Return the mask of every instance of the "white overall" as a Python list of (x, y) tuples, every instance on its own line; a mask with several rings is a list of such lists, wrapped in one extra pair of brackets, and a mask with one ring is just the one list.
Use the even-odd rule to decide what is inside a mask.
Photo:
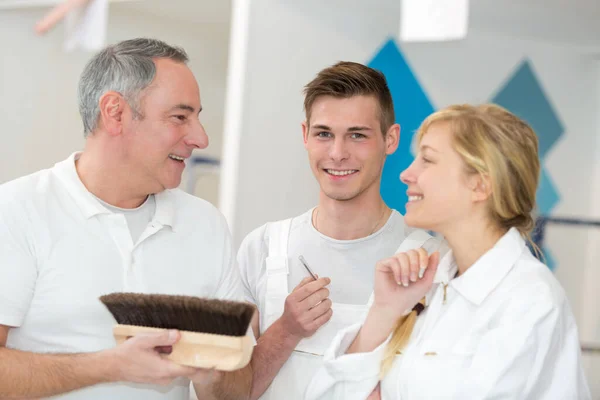
[[(270, 386), (261, 397), (262, 400), (299, 400), (304, 397), (304, 393), (313, 375), (322, 365), (323, 355), (333, 340), (339, 330), (363, 321), (373, 300), (372, 294), (367, 304), (359, 305), (336, 303), (332, 304), (333, 313), (331, 319), (317, 330), (311, 337), (302, 340), (282, 367)], [(269, 241), (268, 256), (266, 260), (266, 268), (267, 280), (266, 285), (265, 308), (261, 314), (261, 335), (274, 322), (283, 315), (285, 298), (289, 295), (288, 280), (289, 268), (288, 241), (291, 224), (291, 219), (268, 224), (267, 230)], [(421, 231), (416, 231), (403, 241), (398, 251), (406, 251), (410, 249), (421, 247), (431, 236)]]

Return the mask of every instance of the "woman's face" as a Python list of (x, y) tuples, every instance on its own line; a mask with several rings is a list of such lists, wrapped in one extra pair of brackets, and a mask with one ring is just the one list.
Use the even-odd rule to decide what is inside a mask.
[(419, 145), (418, 154), (413, 162), (400, 176), (401, 181), (407, 185), (408, 202), (406, 206), (405, 223), (410, 226), (443, 233), (456, 224), (469, 217), (477, 199), (474, 195), (474, 188), (477, 184), (478, 174), (469, 174), (461, 157), (454, 149), (452, 144), (453, 136), (448, 123), (440, 122), (432, 124), (423, 136)]

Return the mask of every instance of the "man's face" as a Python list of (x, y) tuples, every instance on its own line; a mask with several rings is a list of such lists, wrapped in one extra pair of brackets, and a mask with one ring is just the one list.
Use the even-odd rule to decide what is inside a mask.
[(323, 96), (316, 99), (312, 106), (310, 120), (303, 124), (303, 134), (311, 168), (320, 186), (322, 193), (333, 200), (346, 201), (354, 199), (368, 192), (379, 191), (381, 175), (386, 156), (394, 152), (398, 142), (398, 130), (392, 126), (385, 137), (381, 131), (379, 104), (373, 96), (356, 96), (348, 98), (338, 98), (330, 96)]
[(153, 193), (179, 186), (185, 165), (184, 160), (190, 157), (193, 149), (198, 148), (202, 149), (208, 147), (208, 138), (198, 116), (201, 109), (199, 87), (191, 71), (185, 64), (166, 59), (155, 59), (156, 75), (150, 86), (142, 92), (138, 106), (142, 117), (137, 118), (130, 112), (123, 120), (124, 145), (128, 164), (134, 168), (135, 174), (140, 180), (140, 188)]

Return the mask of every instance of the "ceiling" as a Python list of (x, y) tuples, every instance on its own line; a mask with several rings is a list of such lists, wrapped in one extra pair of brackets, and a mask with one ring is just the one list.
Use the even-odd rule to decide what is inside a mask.
[(600, 51), (600, 1), (596, 0), (471, 0), (471, 7), (470, 22), (473, 29), (513, 36), (523, 37), (567, 44), (598, 51)]
[[(470, 0), (470, 26), (473, 30), (576, 45), (582, 47), (588, 47), (592, 50), (600, 49), (600, 0)], [(229, 23), (232, 0), (133, 0), (118, 6), (135, 9), (141, 11), (196, 23)], [(377, 7), (399, 14), (399, 0), (328, 0), (328, 7), (334, 6), (345, 10)], [(304, 3), (313, 2), (315, 8), (323, 6), (322, 0), (304, 0)], [(277, 0), (283, 2), (289, 0)]]
[(148, 13), (159, 16), (164, 16), (173, 19), (196, 23), (220, 23), (229, 24), (231, 9), (231, 0), (135, 0), (131, 0), (126, 3), (118, 4), (114, 5), (118, 7), (122, 7)]
[[(470, 29), (479, 32), (483, 32), (562, 43), (587, 49), (591, 52), (600, 52), (600, 0), (470, 0)], [(117, 9), (122, 8), (193, 23), (229, 25), (232, 4), (231, 0), (109, 0), (115, 3), (110, 6)], [(326, 0), (302, 0), (304, 8), (336, 7), (341, 11), (340, 15), (377, 8), (392, 15), (397, 14), (399, 21), (400, 0)], [(24, 6), (55, 4), (61, 0), (0, 0), (0, 9), (20, 4)], [(267, 0), (284, 4), (294, 4), (289, 0)]]

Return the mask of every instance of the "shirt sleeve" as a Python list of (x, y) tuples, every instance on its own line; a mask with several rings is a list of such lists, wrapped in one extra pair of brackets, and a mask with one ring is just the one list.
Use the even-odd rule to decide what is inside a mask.
[(253, 231), (245, 237), (241, 244), (237, 254), (237, 264), (240, 272), (243, 296), (244, 301), (250, 302), (254, 304), (260, 309), (260, 297), (258, 294), (258, 283), (259, 277), (264, 266), (267, 253), (267, 248), (265, 244), (265, 240), (266, 224)]
[(513, 305), (499, 326), (488, 331), (479, 342), (470, 367), (455, 394), (454, 399), (513, 399), (518, 392), (520, 399), (577, 399), (586, 400), (591, 398), (582, 370), (578, 335), (576, 327), (566, 301), (561, 306), (542, 293), (535, 294), (537, 301)]
[(238, 301), (243, 301), (244, 299), (239, 269), (237, 267), (233, 249), (231, 235), (223, 217), (222, 222), (223, 226), (222, 253), (223, 251), (222, 261), (223, 259), (222, 266), (223, 270), (220, 281), (215, 294), (215, 298)]
[(37, 277), (36, 257), (32, 250), (31, 239), (27, 236), (26, 219), (21, 222), (19, 217), (13, 213), (9, 218), (5, 210), (0, 210), (0, 325), (15, 327), (21, 326), (28, 311), (34, 293)]
[(305, 394), (305, 400), (339, 400), (366, 399), (378, 384), (381, 364), (389, 338), (372, 352), (347, 354), (345, 353), (357, 336), (362, 324), (355, 324), (339, 332), (324, 355), (324, 364), (314, 375)]

